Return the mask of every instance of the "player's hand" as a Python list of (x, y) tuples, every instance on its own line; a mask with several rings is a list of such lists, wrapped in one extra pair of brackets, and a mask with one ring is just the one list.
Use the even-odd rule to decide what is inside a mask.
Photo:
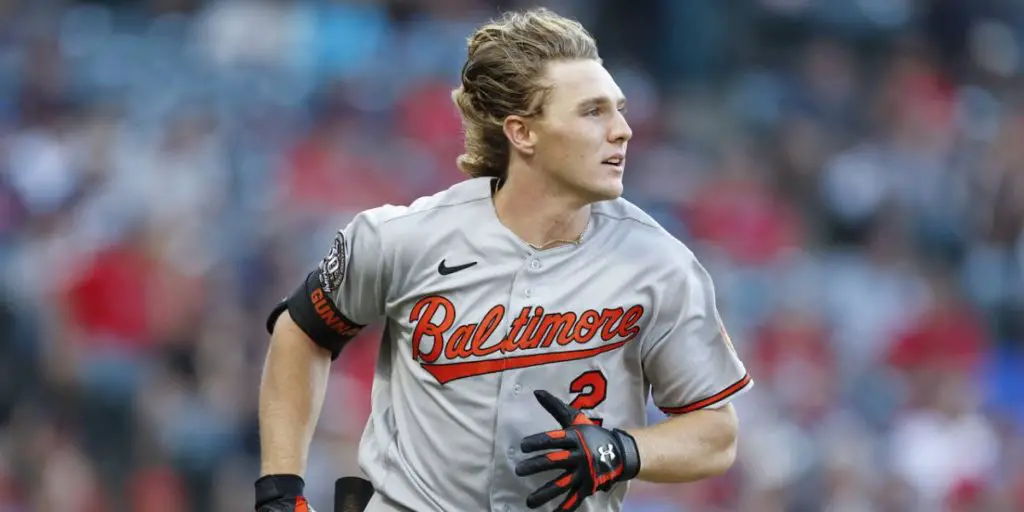
[(304, 488), (304, 481), (298, 475), (266, 475), (258, 479), (255, 483), (255, 491), (256, 501), (255, 508), (256, 512), (315, 512), (302, 495)]
[(534, 392), (538, 401), (558, 422), (563, 429), (527, 436), (521, 441), (521, 450), (526, 453), (544, 450), (554, 451), (526, 459), (516, 465), (515, 471), (518, 476), (525, 476), (552, 470), (563, 470), (562, 474), (528, 496), (526, 503), (529, 508), (535, 509), (563, 494), (568, 493), (557, 510), (572, 511), (579, 507), (585, 498), (599, 491), (607, 490), (616, 482), (628, 480), (639, 474), (640, 460), (635, 440), (626, 432), (616, 429), (606, 429), (597, 425), (581, 412), (562, 402), (546, 391), (539, 390)]

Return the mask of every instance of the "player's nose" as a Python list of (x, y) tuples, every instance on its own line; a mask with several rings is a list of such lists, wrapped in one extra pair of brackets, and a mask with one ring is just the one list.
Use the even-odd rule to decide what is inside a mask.
[(615, 143), (623, 143), (629, 141), (633, 134), (632, 130), (621, 111), (616, 113), (609, 129), (609, 141)]

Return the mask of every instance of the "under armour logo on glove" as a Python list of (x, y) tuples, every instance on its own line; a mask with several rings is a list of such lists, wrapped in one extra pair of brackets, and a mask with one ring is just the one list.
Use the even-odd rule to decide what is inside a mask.
[(529, 458), (516, 465), (515, 471), (518, 476), (525, 476), (552, 470), (563, 470), (562, 475), (544, 485), (527, 497), (526, 503), (529, 508), (535, 509), (563, 494), (568, 494), (556, 510), (563, 511), (572, 511), (577, 509), (586, 497), (609, 488), (616, 482), (632, 479), (639, 473), (640, 461), (635, 440), (626, 432), (618, 429), (606, 429), (597, 425), (577, 409), (570, 407), (546, 391), (539, 390), (534, 393), (540, 403), (558, 422), (563, 429), (528, 436), (522, 440), (521, 449), (526, 453), (544, 450), (554, 450), (544, 454)]

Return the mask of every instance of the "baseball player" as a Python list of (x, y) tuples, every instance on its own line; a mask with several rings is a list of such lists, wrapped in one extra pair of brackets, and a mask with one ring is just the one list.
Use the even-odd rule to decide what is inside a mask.
[[(683, 483), (724, 473), (734, 461), (738, 420), (729, 400), (753, 385), (722, 326), (710, 277), (691, 251), (620, 194), (630, 128), (625, 120), (625, 97), (601, 62), (594, 40), (579, 23), (542, 9), (510, 13), (479, 28), (469, 39), (468, 54), (454, 98), (464, 120), (466, 150), (457, 163), (471, 178), (407, 206), (383, 206), (361, 212), (335, 236), (324, 259), (268, 318), (271, 340), (260, 390), (261, 474), (255, 485), (258, 512), (312, 511), (302, 496), (307, 451), (325, 392), (329, 365), (363, 326), (380, 321), (385, 326), (372, 391), (372, 413), (362, 437), (358, 462), (375, 491), (365, 510), (431, 512), (620, 510), (631, 479)], [(672, 417), (654, 426), (645, 426), (647, 397)]]

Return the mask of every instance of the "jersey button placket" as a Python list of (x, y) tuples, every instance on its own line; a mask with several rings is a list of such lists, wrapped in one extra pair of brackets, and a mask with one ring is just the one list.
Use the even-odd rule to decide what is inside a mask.
[[(538, 273), (543, 266), (537, 254), (531, 255), (531, 257), (527, 265), (528, 273)], [(523, 295), (528, 298), (534, 297), (537, 291), (528, 284), (527, 284), (523, 292)]]
[[(515, 415), (518, 408), (508, 403), (520, 400), (523, 387), (518, 381), (520, 377), (518, 370), (504, 369), (500, 374), (499, 403), (496, 413), (496, 423), (500, 425), (508, 421), (515, 421), (509, 414)], [(531, 286), (529, 272), (531, 268), (530, 259), (524, 260), (513, 278), (508, 304), (509, 316), (509, 326), (522, 309), (532, 306), (531, 298), (535, 291)], [(514, 477), (512, 465), (519, 457), (519, 438), (499, 429), (495, 434), (494, 442), (499, 453), (506, 453), (505, 457), (495, 457), (492, 468), (495, 479), (500, 480)], [(507, 502), (513, 497), (508, 495), (508, 490), (496, 485), (491, 491), (491, 509), (495, 512), (508, 511), (514, 509)]]
[(529, 255), (528, 261), (524, 262), (524, 266), (520, 268), (519, 279), (523, 285), (523, 289), (522, 291), (523, 297), (531, 298), (535, 295), (535, 291), (530, 283), (532, 276), (530, 276), (531, 271), (535, 271), (541, 265), (536, 254)]

